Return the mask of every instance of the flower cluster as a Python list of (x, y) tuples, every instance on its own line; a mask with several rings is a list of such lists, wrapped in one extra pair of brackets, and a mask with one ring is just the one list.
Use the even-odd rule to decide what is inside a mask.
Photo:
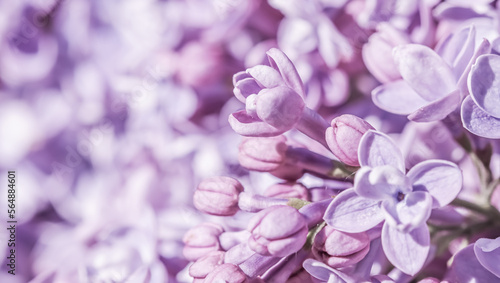
[[(194, 204), (199, 211), (214, 216), (213, 222), (194, 227), (187, 236), (204, 227), (217, 226), (216, 232), (200, 232), (197, 237), (186, 237), (184, 255), (190, 257), (194, 245), (197, 251), (188, 273), (198, 282), (338, 282), (500, 282), (500, 215), (498, 199), (500, 192), (499, 142), (500, 58), (495, 48), (500, 39), (497, 29), (484, 24), (496, 22), (497, 18), (488, 3), (469, 6), (451, 2), (421, 1), (411, 7), (402, 1), (394, 1), (392, 9), (366, 1), (360, 12), (352, 14), (356, 4), (347, 2), (337, 9), (332, 22), (327, 24), (324, 17), (330, 7), (309, 5), (302, 1), (271, 1), (285, 16), (281, 24), (277, 45), (268, 44), (267, 58), (233, 76), (234, 95), (245, 107), (229, 115), (229, 124), (234, 131), (242, 136), (237, 160), (250, 175), (211, 177), (201, 182), (194, 193)], [(304, 65), (318, 72), (343, 72), (359, 85), (349, 91), (351, 97), (331, 108), (324, 96), (318, 105), (311, 101), (319, 74), (306, 72)], [(362, 52), (357, 52), (348, 34), (337, 31), (344, 25), (354, 25), (368, 37), (361, 45)], [(467, 21), (458, 23), (450, 16), (460, 9)], [(301, 28), (293, 41), (298, 47), (294, 50), (286, 40), (292, 41), (292, 27)], [(362, 63), (359, 70), (353, 70), (342, 63)], [(327, 95), (340, 95), (337, 90), (329, 89)], [(405, 116), (392, 116), (373, 108)], [(324, 48), (328, 43), (331, 53), (326, 55)], [(365, 70), (365, 80), (356, 81)], [(369, 77), (373, 80), (371, 87), (366, 86)], [(198, 272), (201, 265), (206, 267), (203, 274)]]

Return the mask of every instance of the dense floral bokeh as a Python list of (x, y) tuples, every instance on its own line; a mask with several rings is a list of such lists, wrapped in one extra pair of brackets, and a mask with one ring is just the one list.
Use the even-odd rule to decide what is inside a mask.
[[(500, 5), (497, 1), (429, 0), (35, 0), (5, 1), (0, 1), (0, 172), (5, 184), (0, 192), (0, 218), (4, 224), (0, 238), (0, 282), (24, 283), (111, 282), (436, 282), (500, 282)], [(10, 274), (9, 257), (8, 171), (16, 171), (16, 254), (15, 275)]]

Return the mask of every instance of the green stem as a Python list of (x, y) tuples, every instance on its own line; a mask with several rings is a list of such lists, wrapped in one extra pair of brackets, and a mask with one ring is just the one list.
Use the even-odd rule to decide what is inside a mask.
[(314, 239), (319, 232), (326, 226), (326, 222), (321, 222), (323, 223), (318, 224), (308, 232), (306, 243), (305, 243), (303, 248), (307, 250), (308, 250), (312, 247)]
[(468, 201), (457, 198), (451, 202), (451, 205), (459, 207), (462, 207), (480, 214), (487, 217), (488, 218), (493, 220), (500, 221), (500, 212), (495, 208), (491, 206), (487, 207), (482, 206)]

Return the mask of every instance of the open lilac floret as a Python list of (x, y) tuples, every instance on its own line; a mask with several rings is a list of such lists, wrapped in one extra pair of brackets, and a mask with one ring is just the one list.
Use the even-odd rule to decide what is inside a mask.
[(408, 115), (408, 119), (417, 122), (424, 122), (437, 121), (443, 119), (458, 108), (463, 98), (469, 94), (465, 83), (472, 64), (482, 54), (489, 53), (491, 49), (490, 44), (487, 40), (483, 40), (479, 45), (475, 47), (476, 30), (472, 27), (468, 27), (449, 37), (437, 52), (426, 46), (417, 44), (408, 44), (396, 46), (393, 50), (393, 58), (403, 79), (387, 83), (374, 89), (372, 93), (373, 102), (380, 108), (392, 113), (403, 115)]
[(481, 55), (473, 66), (468, 78), (468, 86), (470, 94), (462, 103), (461, 114), (463, 125), (469, 131), (479, 136), (495, 139), (500, 139), (500, 75), (500, 56), (493, 54)]
[(426, 223), (433, 208), (441, 207), (450, 203), (458, 194), (462, 186), (462, 175), (460, 169), (453, 163), (441, 160), (430, 160), (419, 163), (405, 174), (404, 160), (401, 151), (389, 137), (382, 133), (370, 130), (362, 136), (357, 154), (362, 168), (355, 174), (354, 187), (343, 192), (334, 199), (327, 210), (324, 217), (327, 224), (340, 231), (355, 233), (369, 230), (384, 221), (382, 231), (382, 244), (384, 252), (391, 263), (407, 274), (414, 275), (423, 267), (430, 248), (430, 235)]
[(293, 64), (283, 52), (275, 48), (271, 48), (267, 53), (270, 66), (264, 65), (258, 65), (248, 69), (244, 72), (239, 72), (233, 76), (234, 92), (236, 98), (245, 104), (246, 109), (233, 113), (229, 117), (229, 122), (234, 131), (243, 136), (277, 136), (293, 128), (299, 121), (305, 108), (304, 98), (304, 89), (303, 84)]

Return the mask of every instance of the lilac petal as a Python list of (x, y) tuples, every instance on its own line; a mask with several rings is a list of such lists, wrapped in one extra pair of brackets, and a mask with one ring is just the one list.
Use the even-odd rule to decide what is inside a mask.
[(327, 265), (322, 262), (312, 259), (306, 259), (303, 263), (304, 269), (312, 276), (322, 281), (329, 282), (344, 283), (348, 283), (355, 282), (354, 278), (351, 277), (342, 272), (335, 269)]
[(393, 49), (393, 57), (404, 80), (423, 98), (427, 100), (435, 100), (448, 94), (455, 89), (456, 80), (451, 69), (439, 55), (427, 46), (416, 44), (399, 45)]
[(473, 100), (480, 108), (490, 115), (496, 118), (500, 118), (500, 74), (500, 56), (491, 54), (479, 56), (472, 68), (468, 78), (469, 90)]
[(380, 207), (380, 201), (373, 200), (358, 196), (353, 189), (348, 189), (336, 196), (325, 212), (324, 219), (326, 223), (336, 229), (344, 232), (355, 233), (366, 231), (380, 223), (384, 219), (384, 215)]
[(398, 80), (393, 82), (382, 85), (376, 88), (372, 92), (372, 100), (376, 106), (382, 109), (395, 114), (407, 115), (415, 111), (419, 108), (429, 103), (430, 102), (423, 98), (403, 80)]
[(360, 141), (358, 152), (358, 158), (361, 166), (367, 166), (374, 167), (386, 165), (390, 165), (398, 169), (402, 172), (405, 172), (404, 160), (401, 152), (392, 139), (382, 133), (372, 130), (368, 130), (363, 136)]
[(278, 129), (266, 123), (247, 114), (245, 110), (243, 110), (231, 114), (228, 119), (230, 125), (235, 132), (243, 136), (260, 137), (265, 137), (276, 136), (282, 134), (287, 130)]
[(251, 76), (245, 71), (241, 71), (233, 75), (232, 82), (233, 82), (233, 86), (236, 86), (238, 82), (242, 80), (247, 78), (251, 78)]
[(295, 67), (289, 58), (280, 50), (276, 48), (272, 48), (266, 52), (269, 61), (271, 66), (277, 70), (278, 70), (286, 84), (296, 92), (304, 98), (305, 93), (303, 84), (297, 71)]
[(246, 72), (252, 76), (257, 82), (265, 88), (271, 88), (285, 84), (279, 72), (273, 68), (268, 66), (262, 65), (258, 65), (253, 67), (246, 70)]
[(379, 166), (375, 168), (363, 167), (359, 170), (356, 173), (354, 184), (354, 189), (357, 194), (364, 197), (377, 200), (394, 199), (401, 190), (402, 189), (406, 189), (405, 193), (411, 191), (411, 187), (409, 182), (404, 173), (392, 166), (384, 165), (386, 166)]
[[(465, 283), (472, 282), (498, 282), (499, 278), (490, 272), (482, 266), (475, 256), (474, 251), (473, 244), (471, 244), (454, 255), (452, 264), (445, 278), (443, 278), (449, 282)], [(497, 262), (491, 262), (494, 263), (499, 263)]]
[(382, 244), (385, 254), (390, 262), (397, 268), (409, 275), (415, 275), (423, 266), (427, 257), (430, 247), (430, 237), (427, 225), (424, 224), (407, 233), (400, 232), (399, 230), (385, 223), (382, 230)]
[(291, 129), (301, 118), (305, 105), (302, 97), (289, 87), (284, 86), (262, 90), (257, 97), (256, 106), (256, 112), (258, 117), (270, 125), (279, 129), (283, 129), (283, 132)]
[(245, 103), (247, 97), (253, 94), (258, 94), (261, 89), (262, 91), (262, 89), (253, 78), (244, 78), (246, 79), (239, 80), (235, 85), (233, 92), (234, 93), (236, 98), (242, 102)]
[(396, 204), (390, 201), (384, 201), (382, 207), (386, 215), (386, 223), (394, 227), (403, 232), (408, 232), (420, 226), (425, 224), (431, 213), (432, 207), (432, 198), (430, 194), (426, 192), (418, 191), (420, 192), (411, 192), (401, 201)]
[(472, 57), (471, 57), (467, 66), (464, 70), (461, 77), (459, 79), (457, 83), (457, 87), (460, 91), (461, 97), (462, 99), (469, 95), (468, 82), (467, 84), (469, 74), (473, 65), (479, 56), (483, 55), (484, 54), (489, 54), (491, 51), (492, 47), (488, 40), (487, 39), (483, 39), (483, 40), (476, 49)]
[(453, 91), (448, 95), (420, 108), (416, 111), (412, 113), (408, 116), (408, 119), (417, 122), (429, 122), (441, 120), (443, 119), (451, 113), (460, 105), (461, 101), (460, 91), (458, 90)]
[(433, 200), (433, 208), (442, 207), (450, 203), (454, 199), (456, 198), (462, 187), (462, 172), (455, 163), (442, 160), (428, 160), (418, 164), (409, 170), (407, 175), (413, 187), (414, 191), (424, 191), (429, 192)]
[(473, 55), (475, 46), (475, 41), (476, 31), (474, 26), (470, 26), (462, 29), (456, 33), (451, 35), (439, 49), (438, 52), (445, 61), (451, 66), (452, 66), (455, 77), (458, 80), (465, 69), (470, 60)]
[(500, 278), (500, 237), (493, 239), (488, 239), (482, 238), (476, 241), (474, 245), (474, 252), (480, 264), (489, 271), (495, 275)]
[(494, 117), (489, 115), (477, 106), (470, 96), (469, 96), (464, 99), (462, 104), (461, 111), (461, 115), (463, 126), (469, 131), (479, 136), (487, 138), (496, 139), (500, 139), (500, 119)]

